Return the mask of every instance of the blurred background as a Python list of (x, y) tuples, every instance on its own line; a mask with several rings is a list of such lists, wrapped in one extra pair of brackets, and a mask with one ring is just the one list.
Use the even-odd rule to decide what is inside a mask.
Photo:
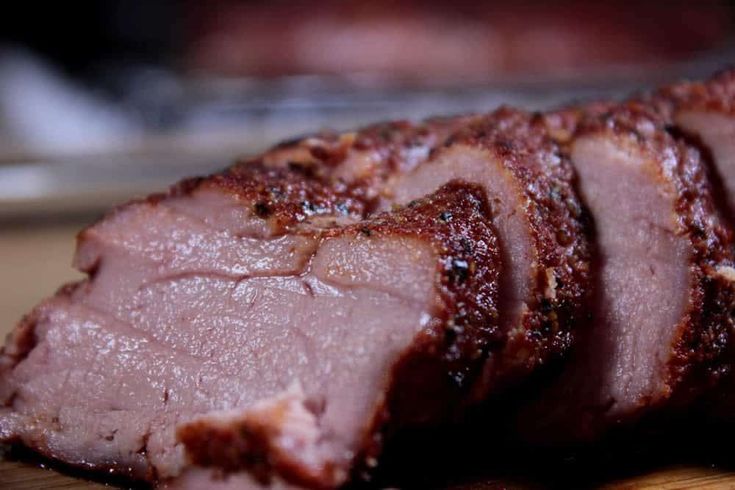
[(182, 176), (209, 172), (225, 166), (238, 155), (257, 152), (278, 140), (324, 128), (348, 129), (374, 120), (489, 110), (504, 102), (537, 110), (572, 100), (611, 96), (684, 77), (705, 76), (735, 60), (735, 3), (723, 1), (647, 1), (521, 0), (472, 1), (322, 0), (318, 2), (275, 0), (211, 0), (207, 1), (131, 0), (49, 2), (9, 1), (0, 21), (0, 278), (0, 329), (9, 328), (19, 315), (60, 282), (75, 277), (69, 266), (75, 231), (112, 204), (166, 186)]

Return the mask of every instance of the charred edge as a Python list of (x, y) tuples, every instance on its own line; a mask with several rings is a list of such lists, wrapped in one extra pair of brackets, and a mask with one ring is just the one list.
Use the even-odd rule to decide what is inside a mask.
[(676, 356), (670, 367), (672, 381), (684, 387), (674, 399), (674, 403), (678, 405), (686, 402), (701, 393), (706, 393), (717, 386), (732, 373), (733, 366), (731, 360), (735, 354), (735, 343), (732, 337), (733, 322), (732, 311), (735, 297), (731, 284), (722, 279), (712, 277), (700, 270), (699, 275), (699, 286), (692, 296), (692, 302), (701, 306), (687, 319), (690, 323), (678, 341), (676, 347)]
[(683, 217), (691, 245), (695, 252), (690, 268), (695, 277), (694, 285), (690, 292), (688, 315), (682, 323), (675, 346), (675, 356), (669, 364), (670, 385), (680, 387), (674, 395), (674, 404), (681, 404), (717, 385), (732, 371), (735, 349), (732, 312), (735, 305), (735, 285), (717, 273), (718, 266), (733, 266), (733, 244), (731, 232), (722, 227), (713, 203), (705, 168), (696, 154), (682, 142), (678, 145), (680, 164), (676, 175), (680, 196), (677, 203), (677, 212)]
[(685, 81), (660, 88), (652, 93), (645, 93), (642, 99), (651, 102), (669, 115), (673, 112), (680, 109), (693, 109), (727, 113), (732, 115), (735, 108), (732, 102), (732, 98), (735, 93), (735, 69), (727, 68), (716, 73), (706, 81)]
[[(374, 472), (384, 442), (393, 438), (399, 428), (442, 424), (450, 421), (464, 409), (463, 402), (481, 373), (487, 357), (505, 343), (497, 327), (497, 287), (499, 259), (494, 231), (491, 227), (490, 210), (482, 187), (453, 180), (430, 196), (398, 210), (392, 216), (401, 222), (400, 233), (413, 226), (432, 240), (438, 252), (436, 282), (442, 305), (431, 322), (417, 335), (412, 346), (393, 367), (387, 397), (376, 412), (353, 467), (352, 477), (359, 480), (369, 480)], [(487, 252), (479, 252), (470, 242), (483, 240), (488, 246)], [(441, 219), (448, 210), (453, 219)], [(484, 304), (475, 304), (479, 297), (485, 297)]]
[(704, 143), (700, 136), (695, 134), (683, 131), (680, 127), (673, 125), (667, 125), (665, 129), (674, 140), (681, 141), (686, 145), (696, 149), (699, 153), (703, 164), (705, 168), (708, 180), (710, 184), (712, 197), (718, 211), (726, 222), (732, 228), (735, 224), (735, 217), (732, 210), (727, 203), (727, 192), (724, 187), (723, 182), (723, 178), (716, 166), (714, 157), (709, 146)]
[[(538, 178), (538, 193), (530, 196), (535, 205), (532, 211), (532, 220), (535, 224), (533, 236), (539, 254), (535, 288), (536, 292), (535, 305), (530, 305), (530, 311), (524, 320), (525, 331), (542, 339), (540, 345), (537, 338), (529, 346), (537, 345), (537, 362), (559, 357), (570, 348), (573, 331), (571, 327), (576, 324), (582, 314), (582, 303), (589, 290), (590, 278), (589, 274), (590, 252), (585, 228), (582, 222), (582, 206), (570, 183), (551, 175)], [(551, 280), (556, 284), (551, 297), (546, 293)], [(564, 160), (563, 165), (571, 165)]]
[[(538, 253), (535, 266), (534, 296), (528, 305), (528, 312), (521, 320), (526, 338), (517, 338), (513, 343), (514, 348), (535, 353), (523, 367), (509, 366), (508, 376), (521, 376), (529, 367), (558, 358), (569, 349), (572, 342), (572, 328), (580, 319), (588, 316), (584, 309), (585, 299), (589, 293), (591, 252), (587, 234), (589, 214), (581, 202), (575, 186), (576, 176), (568, 156), (554, 136), (545, 116), (525, 113), (511, 108), (502, 108), (485, 120), (469, 140), (486, 146), (504, 161), (506, 167), (521, 185), (528, 204), (528, 215), (534, 247)], [(568, 141), (572, 115), (562, 115), (561, 123), (567, 129), (556, 136)], [(546, 295), (551, 274), (556, 285), (552, 297)], [(508, 128), (499, 132), (496, 120), (509, 121)], [(553, 165), (548, 161), (557, 158), (559, 164)]]
[(313, 216), (334, 215), (353, 215), (363, 218), (374, 205), (373, 199), (366, 196), (361, 183), (346, 185), (330, 181), (327, 177), (307, 174), (280, 167), (272, 168), (255, 165), (251, 167), (233, 167), (222, 173), (209, 177), (202, 182), (213, 186), (220, 187), (250, 201), (253, 215), (263, 219), (271, 219), (282, 228), (286, 229)]
[[(713, 269), (720, 265), (732, 265), (732, 240), (730, 232), (722, 227), (711, 196), (711, 185), (707, 180), (707, 171), (694, 147), (689, 147), (686, 139), (678, 139), (667, 131), (667, 119), (661, 111), (649, 103), (634, 100), (613, 107), (602, 116), (585, 121), (580, 126), (584, 132), (607, 132), (614, 135), (635, 138), (638, 145), (657, 162), (662, 152), (673, 151), (677, 162), (670, 177), (663, 176), (673, 187), (677, 195), (674, 212), (693, 252), (689, 267), (693, 277), (688, 293), (688, 308), (678, 326), (673, 340), (672, 353), (664, 373), (668, 393), (647, 403), (675, 406), (685, 404), (719, 381), (722, 371), (730, 371), (732, 360), (725, 354), (733, 340), (729, 327), (731, 320), (724, 321), (731, 309), (732, 293), (729, 287), (722, 288), (721, 280), (712, 280)], [(664, 171), (659, 162), (659, 173)], [(640, 127), (648, 128), (641, 132)]]

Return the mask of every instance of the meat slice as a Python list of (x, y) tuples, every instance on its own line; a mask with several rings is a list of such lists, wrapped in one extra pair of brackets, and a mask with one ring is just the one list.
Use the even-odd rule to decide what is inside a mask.
[(410, 173), (396, 179), (387, 188), (382, 206), (385, 210), (397, 203), (404, 204), (433, 191), (448, 181), (459, 178), (482, 185), (493, 210), (494, 225), (498, 232), (503, 267), (500, 292), (500, 326), (506, 344), (488, 361), (483, 379), (476, 388), (480, 399), (492, 390), (496, 391), (540, 366), (561, 356), (571, 344), (574, 328), (584, 316), (583, 301), (589, 290), (589, 251), (584, 229), (584, 212), (572, 187), (573, 173), (570, 163), (561, 153), (539, 118), (520, 111), (506, 108), (469, 122), (451, 137), (445, 146), (436, 150), (434, 157)]
[(398, 211), (360, 222), (367, 202), (345, 189), (333, 189), (322, 178), (289, 169), (239, 166), (217, 176), (186, 182), (168, 193), (124, 206), (80, 234), (75, 265), (90, 275), (86, 281), (66, 287), (36, 308), (11, 335), (0, 358), (0, 440), (22, 444), (63, 462), (95, 470), (110, 470), (155, 482), (174, 478), (193, 462), (229, 471), (248, 470), (263, 482), (275, 474), (292, 483), (321, 488), (339, 487), (356, 466), (371, 467), (379, 453), (383, 438), (404, 426), (433, 424), (460, 412), (472, 383), (497, 344), (497, 284), (500, 264), (488, 206), (481, 189), (455, 181), (428, 197)]
[(731, 69), (723, 72), (704, 82), (681, 83), (662, 88), (644, 99), (653, 104), (667, 119), (669, 123), (675, 126), (694, 142), (702, 146), (712, 159), (714, 179), (723, 187), (723, 196), (729, 219), (735, 218), (735, 70)]
[(521, 418), (521, 427), (533, 439), (540, 442), (568, 442), (589, 440), (616, 425), (632, 423), (655, 410), (685, 406), (716, 385), (732, 367), (733, 357), (726, 355), (732, 340), (733, 277), (731, 238), (721, 224), (713, 204), (706, 173), (697, 150), (666, 134), (664, 121), (642, 105), (633, 103), (623, 106), (597, 107), (587, 116), (580, 111), (548, 115), (547, 122), (557, 129), (576, 117), (579, 127), (565, 142), (579, 177), (579, 188), (582, 199), (591, 211), (598, 248), (595, 263), (598, 285), (592, 326), (583, 333), (565, 372)]

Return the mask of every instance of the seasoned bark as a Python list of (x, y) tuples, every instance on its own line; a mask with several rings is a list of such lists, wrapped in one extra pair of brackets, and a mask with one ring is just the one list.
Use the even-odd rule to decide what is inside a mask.
[(730, 69), (717, 74), (706, 81), (684, 82), (667, 86), (638, 98), (643, 102), (650, 105), (664, 118), (671, 131), (699, 149), (708, 167), (709, 177), (713, 184), (714, 198), (731, 226), (735, 225), (735, 165), (735, 70)]
[(571, 345), (574, 329), (584, 317), (585, 296), (589, 289), (589, 250), (584, 228), (584, 212), (573, 189), (574, 174), (568, 159), (562, 155), (540, 120), (524, 112), (506, 108), (469, 122), (452, 136), (433, 158), (388, 186), (382, 208), (422, 196), (451, 178), (462, 178), (482, 185), (494, 211), (493, 220), (499, 235), (503, 265), (501, 288), (500, 327), (506, 340), (505, 346), (488, 362), (483, 378), (475, 389), (479, 399), (521, 378), (538, 367), (560, 357)]
[[(110, 248), (139, 256), (142, 265), (130, 264), (132, 277), (156, 270), (166, 280), (184, 280), (202, 273), (226, 280), (246, 281), (251, 277), (298, 273), (305, 269), (329, 231), (360, 221), (374, 208), (378, 195), (387, 181), (419, 164), (430, 156), (433, 149), (467, 118), (432, 119), (420, 124), (404, 122), (379, 124), (345, 135), (323, 135), (281, 145), (260, 157), (241, 162), (214, 176), (185, 180), (164, 194), (156, 194), (117, 208), (96, 224), (79, 234), (75, 266), (90, 274), (90, 279), (68, 287), (38, 308), (20, 325), (9, 339), (2, 356), (2, 399), (12, 408), (18, 398), (16, 384), (8, 381), (14, 370), (33, 350), (39, 338), (36, 327), (39, 321), (52, 324), (56, 310), (74, 309), (76, 304), (112, 301), (99, 291), (117, 286), (108, 278), (101, 287), (97, 278), (100, 269), (119, 268), (121, 274), (127, 273), (118, 263), (127, 259), (110, 259)], [(132, 436), (133, 443), (142, 445), (142, 451), (131, 456), (107, 456), (102, 460), (61, 452), (44, 442), (43, 427), (27, 431), (11, 429), (16, 423), (12, 409), (2, 428), (4, 439), (22, 442), (44, 454), (87, 467), (121, 472), (136, 478), (153, 480), (175, 474), (181, 464), (175, 451), (157, 462), (147, 456), (150, 433)], [(379, 452), (381, 434), (376, 433), (364, 450), (371, 458)], [(118, 294), (121, 301), (141, 301), (133, 298), (139, 294), (132, 284)], [(442, 375), (458, 379), (468, 375), (466, 366)], [(457, 306), (457, 316), (469, 315), (461, 301)], [(344, 478), (343, 463), (330, 477)], [(105, 308), (126, 312), (131, 309), (108, 304)], [(462, 345), (463, 335), (457, 333), (457, 345)], [(153, 283), (163, 279), (149, 279)]]
[[(710, 186), (698, 152), (683, 141), (672, 138), (665, 130), (665, 121), (643, 104), (631, 103), (619, 106), (598, 104), (587, 114), (580, 110), (548, 115), (545, 120), (573, 158), (582, 178), (580, 188), (591, 209), (599, 247), (595, 271), (601, 275), (592, 326), (583, 336), (562, 376), (521, 419), (527, 434), (539, 441), (589, 439), (617, 424), (629, 424), (655, 409), (684, 407), (719, 384), (732, 369), (733, 320), (730, 312), (735, 305), (732, 286), (732, 237), (722, 225), (712, 200)], [(685, 272), (687, 278), (681, 285), (674, 280), (652, 294), (673, 298), (682, 305), (673, 324), (661, 323), (647, 331), (632, 310), (626, 321), (618, 303), (623, 296), (646, 302), (655, 300), (646, 291), (656, 272), (666, 261)], [(608, 151), (608, 165), (619, 165), (620, 182), (625, 182), (625, 172), (637, 172), (639, 182), (647, 188), (618, 188), (616, 183), (608, 179), (605, 191), (595, 190), (591, 183), (593, 170), (581, 171), (585, 145)], [(649, 257), (620, 256), (621, 245), (616, 235), (635, 237), (628, 232), (613, 229), (616, 218), (639, 230), (635, 233), (653, 233), (649, 247), (659, 247), (666, 243), (680, 251), (659, 264)], [(612, 263), (637, 263), (627, 276), (626, 293), (618, 288)], [(657, 196), (648, 209), (638, 209), (641, 191)], [(649, 359), (642, 368), (636, 360), (641, 356)], [(589, 156), (584, 166), (595, 167)], [(666, 318), (663, 311), (650, 313)], [(566, 129), (558, 132), (560, 121)], [(625, 201), (626, 192), (632, 205)], [(607, 207), (615, 212), (602, 212)], [(609, 150), (598, 148), (608, 144)]]
[(682, 110), (695, 110), (709, 112), (727, 113), (731, 115), (735, 114), (735, 69), (730, 69), (719, 72), (706, 81), (696, 81), (679, 83), (666, 86), (647, 96), (646, 101), (659, 104), (654, 106), (666, 115), (671, 116), (676, 112)]
[(245, 166), (257, 163), (272, 167), (291, 167), (318, 174), (331, 181), (336, 189), (346, 185), (360, 190), (366, 199), (378, 199), (384, 192), (384, 187), (399, 176), (409, 172), (429, 159), (436, 148), (440, 147), (455, 132), (479, 116), (463, 115), (451, 117), (435, 117), (420, 122), (402, 121), (385, 122), (367, 126), (356, 131), (343, 133), (325, 132), (283, 143), (259, 156), (241, 161), (237, 166)]
[(733, 292), (733, 234), (723, 223), (713, 201), (711, 186), (699, 152), (684, 141), (672, 138), (665, 130), (665, 122), (645, 108), (632, 102), (607, 117), (597, 119), (582, 126), (580, 134), (611, 130), (614, 135), (636, 138), (640, 148), (660, 163), (658, 178), (672, 185), (676, 194), (674, 210), (677, 216), (678, 232), (687, 237), (691, 251), (689, 260), (690, 282), (686, 312), (676, 330), (672, 356), (667, 362), (666, 385), (672, 390), (666, 395), (678, 402), (691, 401), (694, 397), (717, 385), (724, 375), (732, 370), (735, 359), (727, 354), (735, 338), (731, 313), (735, 307)]
[(571, 345), (576, 330), (586, 317), (585, 304), (590, 292), (590, 253), (585, 227), (588, 218), (573, 187), (575, 176), (570, 161), (558, 148), (539, 119), (510, 109), (503, 109), (475, 124), (455, 136), (453, 143), (476, 147), (482, 147), (495, 154), (523, 191), (521, 202), (517, 203), (517, 208), (526, 214), (533, 243), (535, 261), (532, 265), (530, 295), (525, 305), (527, 309), (520, 321), (520, 329), (515, 329), (509, 337), (506, 354), (509, 358), (522, 359), (525, 367), (529, 370), (561, 357)]

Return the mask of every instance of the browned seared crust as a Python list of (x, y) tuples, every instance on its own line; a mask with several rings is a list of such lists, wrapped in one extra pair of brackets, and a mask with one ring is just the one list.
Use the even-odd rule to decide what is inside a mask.
[[(142, 200), (155, 203), (171, 196), (183, 196), (205, 186), (218, 187), (237, 196), (252, 206), (253, 214), (269, 221), (275, 231), (285, 232), (295, 225), (315, 216), (340, 216), (358, 218), (367, 216), (375, 207), (378, 197), (389, 179), (409, 171), (424, 161), (457, 130), (477, 117), (469, 115), (448, 117), (433, 117), (417, 123), (405, 120), (377, 123), (352, 132), (338, 133), (327, 131), (281, 143), (260, 155), (240, 160), (223, 171), (209, 176), (186, 179), (175, 185), (166, 193), (153, 194)], [(357, 152), (372, 158), (375, 163), (368, 171), (349, 181), (332, 175), (352, 152)], [(112, 214), (138, 200), (113, 209), (108, 215)]]
[(672, 113), (680, 109), (690, 109), (735, 114), (735, 69), (728, 69), (720, 72), (705, 81), (684, 82), (663, 87), (652, 94), (648, 94), (642, 98), (652, 104), (665, 115), (670, 117)]
[(731, 271), (733, 266), (732, 235), (723, 225), (712, 200), (710, 183), (698, 152), (683, 141), (675, 139), (666, 132), (666, 121), (646, 104), (631, 102), (609, 107), (606, 112), (581, 117), (576, 135), (605, 134), (615, 137), (633, 137), (651, 157), (651, 161), (660, 163), (657, 169), (663, 186), (672, 186), (677, 196), (676, 209), (679, 233), (688, 237), (692, 252), (689, 266), (692, 279), (690, 286), (687, 311), (677, 328), (672, 354), (666, 364), (668, 372), (664, 374), (668, 391), (660, 393), (659, 399), (650, 400), (652, 406), (661, 403), (684, 404), (718, 384), (733, 369), (733, 319), (731, 315), (735, 304)]
[(510, 333), (493, 381), (504, 382), (503, 376), (516, 377), (563, 354), (571, 345), (575, 328), (586, 316), (584, 305), (590, 290), (590, 251), (585, 229), (586, 215), (573, 187), (575, 176), (569, 160), (558, 148), (540, 117), (509, 108), (503, 108), (472, 124), (454, 135), (448, 144), (457, 143), (483, 147), (496, 154), (517, 182), (523, 193), (519, 209), (527, 216), (535, 258), (533, 265), (533, 297), (518, 329)]
[[(322, 164), (332, 167), (340, 165), (351, 149), (362, 151), (369, 150), (379, 152), (387, 163), (387, 167), (396, 170), (408, 170), (412, 163), (406, 156), (412, 150), (418, 150), (418, 153), (427, 154), (439, 143), (475, 116), (463, 115), (453, 117), (436, 117), (417, 122), (407, 120), (387, 121), (369, 125), (352, 132), (338, 133), (326, 131), (309, 136), (281, 143), (274, 148), (255, 160), (262, 160), (265, 164), (280, 165), (292, 163), (309, 164), (307, 163)], [(254, 160), (246, 160), (240, 163), (246, 163)], [(301, 156), (297, 161), (293, 158), (297, 156)]]
[[(368, 221), (341, 229), (328, 230), (323, 237), (348, 236), (358, 240), (379, 236), (410, 236), (425, 239), (437, 251), (436, 294), (433, 316), (393, 368), (386, 396), (375, 409), (372, 422), (366, 426), (361, 447), (355, 463), (359, 468), (371, 468), (380, 452), (385, 437), (408, 425), (436, 424), (456, 413), (486, 359), (502, 343), (497, 327), (497, 281), (499, 274), (499, 258), (496, 239), (489, 217), (490, 211), (482, 188), (454, 180), (435, 193), (395, 212), (382, 214)], [(206, 425), (190, 424), (178, 432), (194, 464), (213, 466), (229, 471), (248, 469), (255, 472), (262, 481), (269, 481), (276, 473), (295, 483), (330, 489), (339, 469), (327, 469), (326, 475), (306, 475), (287, 458), (281, 458), (278, 449), (270, 444), (267, 427), (250, 425), (244, 419), (242, 423), (212, 429)]]
[[(365, 216), (373, 202), (366, 198), (358, 186), (345, 184), (337, 185), (328, 181), (322, 176), (303, 168), (270, 168), (257, 163), (244, 166), (234, 166), (213, 175), (186, 179), (174, 185), (165, 193), (153, 194), (145, 198), (129, 202), (115, 208), (106, 214), (101, 221), (130, 206), (144, 202), (156, 205), (166, 199), (173, 197), (182, 197), (204, 188), (215, 188), (235, 196), (248, 208), (252, 214), (268, 222), (273, 234), (283, 234), (315, 218), (349, 218), (357, 221)], [(84, 240), (86, 228), (78, 234), (77, 241)], [(321, 220), (320, 225), (330, 224)], [(95, 227), (95, 222), (87, 228)]]
[[(392, 418), (407, 423), (419, 423), (442, 414), (448, 415), (472, 384), (482, 363), (502, 339), (497, 327), (497, 309), (498, 279), (500, 272), (498, 245), (490, 216), (491, 211), (481, 186), (456, 180), (443, 186), (433, 194), (412, 202), (394, 212), (381, 214), (363, 224), (352, 225), (343, 231), (330, 232), (351, 235), (400, 235), (421, 237), (432, 243), (439, 257), (436, 280), (438, 295), (434, 316), (416, 340), (416, 348), (406, 355), (394, 372), (394, 383), (405, 388), (393, 390), (395, 399), (390, 400)], [(433, 368), (438, 379), (428, 380)], [(426, 400), (416, 400), (415, 395), (426, 396)], [(413, 372), (417, 362), (423, 367)], [(426, 391), (416, 390), (423, 385)], [(446, 392), (447, 398), (437, 395)], [(409, 384), (412, 388), (408, 390), (404, 384)]]
[[(428, 159), (436, 148), (442, 145), (449, 136), (477, 117), (470, 115), (448, 117), (436, 117), (417, 122), (403, 120), (379, 123), (364, 127), (354, 132), (339, 133), (325, 132), (282, 143), (261, 155), (238, 162), (237, 166), (247, 166), (255, 163), (271, 167), (303, 168), (332, 180), (337, 187), (348, 183), (361, 190), (365, 197), (374, 199), (381, 194), (387, 181), (397, 175), (406, 173)], [(374, 162), (349, 179), (334, 176), (348, 158), (356, 155)]]
[[(735, 68), (729, 68), (718, 73), (704, 81), (690, 81), (674, 84), (645, 95), (642, 100), (658, 110), (669, 124), (675, 124), (676, 113), (694, 111), (717, 113), (731, 117), (735, 116)], [(707, 146), (697, 134), (684, 134), (687, 138), (703, 152), (709, 164), (710, 178), (714, 185), (715, 200), (731, 227), (735, 224), (735, 217), (731, 203), (732, 196), (728, 195), (723, 183), (722, 170), (717, 163), (711, 147)], [(731, 396), (724, 393), (732, 391), (733, 373), (731, 372), (727, 386), (714, 395), (709, 402), (713, 404), (714, 414), (728, 419), (732, 419), (733, 402)], [(735, 346), (729, 355), (731, 359), (735, 359)]]
[(735, 68), (719, 72), (706, 81), (682, 82), (666, 86), (640, 96), (636, 99), (654, 109), (666, 120), (671, 132), (684, 139), (699, 150), (706, 165), (716, 206), (720, 209), (724, 218), (732, 227), (735, 223), (735, 210), (732, 205), (732, 201), (724, 184), (723, 170), (718, 163), (712, 148), (703, 140), (701, 135), (683, 128), (678, 121), (678, 114), (692, 112), (714, 113), (729, 116), (735, 116)]
[(251, 206), (253, 215), (277, 224), (274, 228), (286, 231), (292, 226), (314, 217), (332, 215), (359, 218), (365, 215), (370, 203), (355, 185), (333, 185), (320, 175), (300, 167), (288, 168), (271, 168), (256, 164), (244, 166), (236, 165), (220, 173), (208, 177), (186, 180), (171, 189), (174, 196), (189, 193), (201, 187), (217, 187), (236, 195), (244, 202)]

